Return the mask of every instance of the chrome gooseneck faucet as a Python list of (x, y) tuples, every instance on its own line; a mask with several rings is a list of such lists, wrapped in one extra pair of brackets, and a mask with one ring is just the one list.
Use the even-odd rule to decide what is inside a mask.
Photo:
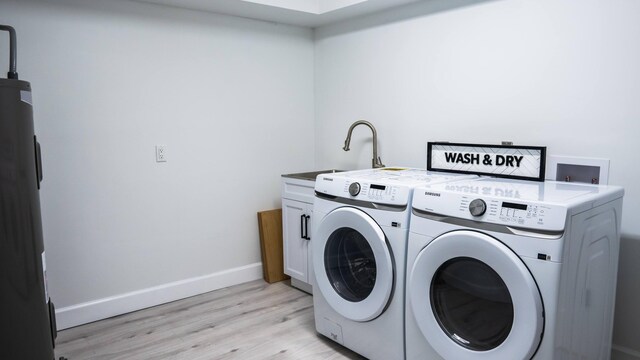
[(356, 126), (361, 125), (365, 125), (369, 127), (372, 131), (373, 135), (373, 149), (372, 168), (380, 168), (385, 167), (377, 153), (377, 132), (374, 126), (369, 122), (364, 120), (360, 120), (353, 123), (350, 127), (348, 131), (347, 137), (345, 141), (345, 144), (343, 148), (344, 151), (349, 151), (350, 149), (349, 147), (353, 130)]

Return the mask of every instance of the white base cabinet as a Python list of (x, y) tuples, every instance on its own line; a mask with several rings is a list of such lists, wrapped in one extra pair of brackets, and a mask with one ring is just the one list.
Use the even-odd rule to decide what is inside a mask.
[(312, 294), (311, 282), (313, 278), (313, 267), (311, 261), (311, 248), (310, 243), (312, 235), (313, 207), (315, 181), (305, 180), (286, 177), (282, 177), (282, 201), (284, 273), (292, 277), (291, 285)]

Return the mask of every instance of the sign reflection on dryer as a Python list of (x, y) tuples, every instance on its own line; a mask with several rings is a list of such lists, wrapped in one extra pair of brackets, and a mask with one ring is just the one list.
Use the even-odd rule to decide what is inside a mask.
[(507, 197), (516, 198), (521, 198), (519, 190), (511, 188), (508, 189), (479, 186), (458, 186), (453, 189), (448, 187), (447, 190), (449, 190), (461, 193), (481, 195), (488, 196)]
[(483, 196), (502, 197), (506, 197), (518, 199), (538, 200), (543, 192), (541, 189), (540, 183), (528, 182), (515, 182), (508, 185), (509, 186), (499, 187), (480, 185), (455, 185), (455, 183), (445, 185), (445, 190), (453, 192)]

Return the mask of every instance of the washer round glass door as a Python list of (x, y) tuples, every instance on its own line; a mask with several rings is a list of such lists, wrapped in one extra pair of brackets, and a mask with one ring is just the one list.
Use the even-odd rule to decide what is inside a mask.
[(321, 220), (312, 242), (312, 255), (317, 287), (330, 306), (343, 317), (356, 321), (369, 321), (379, 316), (388, 305), (394, 284), (393, 264), (390, 251), (384, 233), (378, 224), (365, 212), (351, 207), (343, 207), (332, 211)]
[(544, 322), (542, 301), (537, 285), (527, 267), (513, 251), (495, 238), (473, 231), (460, 230), (448, 233), (436, 238), (419, 253), (408, 277), (408, 296), (415, 319), (424, 337), (444, 359), (472, 358), (477, 359), (531, 359), (541, 340)]

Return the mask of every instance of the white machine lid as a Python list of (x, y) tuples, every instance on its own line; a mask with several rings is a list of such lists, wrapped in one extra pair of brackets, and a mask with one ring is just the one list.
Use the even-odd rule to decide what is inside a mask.
[[(413, 188), (420, 186), (426, 186), (443, 182), (478, 177), (474, 175), (466, 175), (436, 172), (429, 172), (424, 169), (397, 167), (388, 167), (377, 169), (369, 169), (318, 175), (315, 185), (316, 192), (323, 194), (351, 199), (391, 205), (406, 205), (410, 203)], [(350, 191), (351, 186), (356, 186), (357, 191)]]
[(419, 212), (428, 213), (521, 228), (555, 232), (564, 230), (566, 216), (570, 208), (575, 213), (621, 197), (625, 194), (622, 187), (550, 181), (540, 182), (482, 177), (474, 179), (462, 179), (458, 181), (424, 186), (415, 189), (412, 207)]
[(449, 173), (437, 172), (430, 172), (424, 169), (399, 167), (385, 167), (387, 168), (356, 170), (329, 174), (334, 178), (344, 178), (356, 181), (366, 181), (378, 183), (384, 185), (394, 185), (399, 184), (409, 186), (416, 186), (433, 184), (459, 178), (470, 178), (474, 176)]
[(430, 186), (430, 191), (443, 191), (453, 193), (477, 194), (479, 197), (486, 196), (498, 198), (559, 204), (569, 204), (589, 195), (595, 196), (614, 193), (622, 189), (615, 186), (597, 185), (551, 181), (540, 182), (506, 179), (490, 178), (478, 178), (476, 179), (462, 180), (454, 183), (446, 184), (437, 184)]

